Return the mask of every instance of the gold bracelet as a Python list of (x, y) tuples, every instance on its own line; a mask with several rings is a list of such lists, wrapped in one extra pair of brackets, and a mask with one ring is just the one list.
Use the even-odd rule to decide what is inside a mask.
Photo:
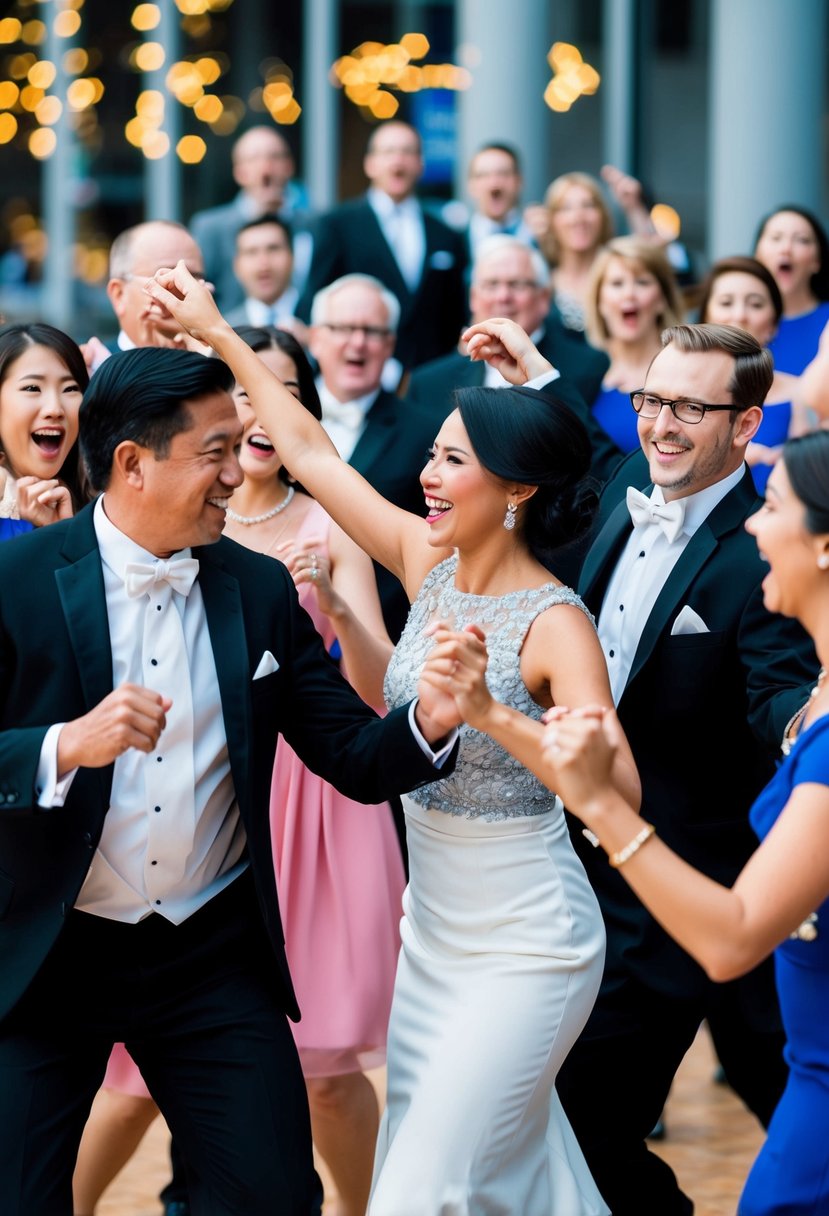
[(620, 850), (609, 855), (609, 863), (611, 867), (618, 868), (630, 859), (655, 833), (655, 827), (647, 822), (632, 840)]

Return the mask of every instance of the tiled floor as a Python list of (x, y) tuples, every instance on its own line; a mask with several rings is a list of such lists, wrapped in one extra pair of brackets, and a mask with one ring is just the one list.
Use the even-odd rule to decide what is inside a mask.
[[(734, 1216), (737, 1200), (748, 1169), (762, 1142), (762, 1130), (728, 1089), (712, 1082), (714, 1061), (706, 1031), (702, 1031), (679, 1072), (666, 1113), (668, 1138), (656, 1148), (675, 1169), (685, 1189), (696, 1201), (696, 1216)], [(167, 1132), (160, 1118), (151, 1128), (135, 1157), (115, 1180), (98, 1206), (97, 1216), (160, 1216), (161, 1208), (156, 1198), (168, 1175)], [(377, 1075), (378, 1086), (382, 1086), (382, 1074)]]

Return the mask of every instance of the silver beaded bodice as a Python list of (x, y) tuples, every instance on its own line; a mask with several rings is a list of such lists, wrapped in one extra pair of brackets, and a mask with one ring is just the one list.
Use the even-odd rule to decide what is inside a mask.
[[(440, 620), (457, 629), (477, 623), (486, 634), (488, 651), (487, 684), (496, 699), (538, 721), (544, 711), (531, 697), (520, 675), (520, 654), (527, 632), (536, 617), (551, 606), (562, 604), (574, 605), (592, 617), (574, 590), (549, 584), (539, 588), (514, 592), (501, 597), (481, 596), (459, 591), (454, 586), (457, 557), (450, 557), (435, 567), (424, 581), (390, 661), (385, 680), (385, 700), (391, 709), (406, 703), (415, 696), (418, 676), (434, 640), (423, 633), (432, 620)], [(556, 796), (517, 760), (487, 736), (463, 724), (459, 756), (453, 775), (422, 787), (409, 795), (420, 805), (463, 816), (496, 819), (534, 815), (554, 809)]]

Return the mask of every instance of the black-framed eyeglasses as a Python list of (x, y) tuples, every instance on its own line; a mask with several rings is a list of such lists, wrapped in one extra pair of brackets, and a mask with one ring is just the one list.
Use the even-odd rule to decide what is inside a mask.
[(647, 418), (657, 418), (663, 408), (667, 406), (678, 421), (691, 425), (700, 424), (707, 412), (738, 411), (742, 408), (734, 404), (727, 405), (702, 403), (686, 399), (665, 399), (641, 389), (629, 394), (631, 403), (637, 414)]
[(323, 327), (327, 329), (337, 337), (345, 339), (349, 339), (358, 334), (363, 334), (367, 342), (379, 342), (389, 337), (393, 333), (390, 329), (367, 325), (358, 325), (334, 323), (323, 323)]

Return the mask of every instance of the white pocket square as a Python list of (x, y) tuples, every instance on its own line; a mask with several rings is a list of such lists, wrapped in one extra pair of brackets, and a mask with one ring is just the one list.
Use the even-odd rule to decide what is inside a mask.
[(256, 680), (273, 673), (277, 671), (280, 665), (271, 652), (267, 649), (263, 654), (255, 671), (252, 680)]
[(671, 631), (671, 636), (711, 632), (704, 621), (690, 606), (686, 605), (682, 609), (674, 621)]

